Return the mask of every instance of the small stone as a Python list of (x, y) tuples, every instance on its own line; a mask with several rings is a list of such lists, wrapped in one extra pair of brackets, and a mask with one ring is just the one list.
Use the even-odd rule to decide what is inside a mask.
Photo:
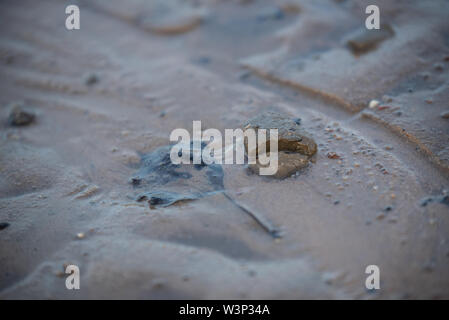
[(433, 198), (431, 197), (427, 197), (425, 198), (420, 201), (420, 205), (423, 207), (427, 206), (429, 203), (433, 201)]
[(55, 276), (60, 277), (58, 278), (63, 278), (65, 275), (65, 273), (59, 270), (55, 272)]
[(84, 239), (85, 238), (85, 234), (83, 233), (78, 233), (76, 236), (77, 239)]
[(298, 125), (302, 124), (301, 123), (301, 118), (294, 118), (293, 121)]
[(385, 145), (385, 150), (393, 150), (393, 147), (389, 145), (387, 145), (386, 147)]
[(394, 32), (392, 26), (385, 24), (379, 29), (367, 30), (366, 28), (362, 28), (358, 34), (357, 34), (349, 40), (348, 39), (347, 45), (354, 55), (360, 55), (368, 52), (375, 49), (379, 44), (385, 40), (394, 36)]
[[(278, 113), (270, 112), (266, 112), (255, 117), (246, 122), (243, 126), (244, 131), (252, 129), (258, 136), (258, 130), (265, 130), (269, 136), (269, 129), (277, 129), (278, 133), (278, 168), (276, 173), (270, 177), (282, 179), (290, 176), (308, 165), (310, 159), (317, 151), (317, 145), (312, 139), (304, 135), (300, 127), (301, 120), (298, 118), (293, 119)], [(248, 168), (255, 173), (259, 173), (261, 168), (266, 167), (257, 163), (248, 165)], [(260, 147), (256, 145), (256, 150), (248, 150), (248, 145), (245, 139), (245, 152), (250, 153), (256, 151), (257, 155), (260, 151)], [(265, 148), (266, 155), (270, 155), (270, 140), (268, 136)]]
[(85, 78), (85, 84), (89, 86), (91, 86), (99, 82), (99, 78), (96, 74), (92, 73), (90, 74), (88, 74)]
[(377, 100), (371, 100), (369, 103), (369, 108), (372, 109), (373, 109), (379, 106), (380, 102)]
[(6, 222), (1, 222), (0, 225), (0, 230), (3, 230), (7, 228), (7, 226), (8, 228), (10, 224)]
[(19, 104), (14, 104), (10, 112), (8, 120), (9, 124), (15, 126), (24, 126), (29, 124), (33, 122), (35, 118), (35, 113), (23, 107), (23, 105)]
[(434, 67), (435, 70), (440, 72), (444, 70), (444, 68), (443, 64), (439, 63), (435, 63), (433, 67)]
[(387, 102), (385, 103), (389, 103), (393, 102), (393, 98), (389, 96), (385, 95), (382, 97), (382, 101)]
[[(295, 152), (312, 157), (317, 151), (317, 146), (314, 140), (306, 136), (298, 124), (296, 119), (293, 120), (281, 114), (273, 112), (265, 112), (247, 121), (243, 126), (244, 131), (250, 128), (254, 129), (256, 132), (260, 129), (267, 129), (267, 136), (269, 133), (269, 129), (278, 129), (278, 151), (286, 151)], [(266, 152), (270, 151), (269, 139), (267, 138)], [(247, 145), (245, 142), (245, 148), (248, 153)]]
[(383, 220), (385, 218), (385, 214), (383, 213), (379, 213), (376, 218), (378, 220)]
[(441, 113), (441, 117), (445, 119), (449, 119), (449, 110), (448, 110), (446, 111), (445, 111)]
[(165, 286), (166, 282), (164, 279), (156, 278), (158, 279), (153, 279), (152, 284), (153, 288), (161, 288)]
[(130, 183), (135, 186), (137, 186), (141, 184), (142, 180), (140, 177), (134, 177), (130, 179)]
[(439, 202), (441, 203), (449, 206), (449, 195), (444, 195), (440, 197), (439, 198)]
[(333, 152), (328, 152), (327, 155), (328, 158), (331, 159), (340, 159), (340, 157), (337, 153)]
[[(302, 155), (297, 153), (291, 153), (282, 151), (278, 153), (278, 170), (274, 175), (270, 176), (279, 179), (283, 179), (289, 177), (298, 171), (308, 166), (309, 162), (307, 156)], [(268, 166), (263, 166), (258, 163), (254, 164), (250, 164), (248, 167), (253, 173), (259, 174), (260, 167), (267, 167)], [(269, 158), (270, 154), (268, 151), (267, 155)]]

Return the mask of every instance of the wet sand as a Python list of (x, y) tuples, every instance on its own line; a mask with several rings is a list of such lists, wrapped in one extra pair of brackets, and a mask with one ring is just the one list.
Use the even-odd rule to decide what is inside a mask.
[[(356, 39), (364, 25), (366, 1), (125, 1), (77, 1), (81, 11), (81, 30), (65, 30), (65, 4), (54, 0), (43, 0), (38, 3), (30, 1), (2, 1), (0, 7), (0, 224), (0, 299), (162, 298), (287, 299), (424, 299), (449, 298), (449, 119), (443, 115), (449, 110), (449, 61), (448, 7), (445, 1), (378, 2), (382, 18), (395, 32), (367, 52), (354, 54), (347, 42)], [(313, 162), (293, 176), (282, 180), (252, 175), (244, 165), (223, 165), (223, 191), (194, 200), (151, 209), (146, 201), (135, 201), (143, 191), (213, 192), (203, 172), (192, 170), (192, 178), (138, 189), (129, 180), (141, 170), (141, 157), (169, 144), (169, 135), (174, 128), (192, 129), (192, 120), (201, 120), (203, 128), (239, 128), (247, 120), (269, 110), (301, 119), (301, 127), (319, 146)], [(36, 115), (32, 122), (23, 126), (12, 126), (9, 118), (13, 104), (20, 103)], [(365, 290), (365, 266), (377, 264), (381, 272), (381, 290)], [(80, 290), (66, 290), (64, 265), (79, 265), (81, 276)], [(282, 232), (282, 238), (274, 238), (241, 207), (257, 214)]]

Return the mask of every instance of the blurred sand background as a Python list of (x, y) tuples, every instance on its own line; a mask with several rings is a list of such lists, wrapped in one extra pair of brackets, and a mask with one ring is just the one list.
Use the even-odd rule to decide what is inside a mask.
[[(305, 298), (392, 299), (449, 298), (449, 1), (262, 0), (246, 1), (195, 0), (175, 1), (70, 1), (81, 8), (81, 30), (67, 31), (65, 25), (67, 1), (45, 0), (2, 0), (0, 7), (0, 224), (0, 299), (163, 298), (301, 299)], [(283, 230), (283, 238), (275, 240), (222, 194), (152, 210), (145, 202), (135, 202), (136, 191), (129, 182), (140, 166), (140, 156), (169, 144), (169, 133), (176, 128), (192, 129), (192, 120), (201, 120), (204, 128), (238, 128), (246, 120), (265, 111), (277, 111), (301, 120), (301, 125), (319, 145), (316, 159), (309, 167), (282, 181), (249, 174), (244, 165), (223, 165), (225, 189), (234, 199)], [(364, 31), (366, 5), (377, 4), (381, 12), (381, 22), (389, 25), (395, 33), (360, 55), (346, 45)], [(27, 126), (13, 126), (7, 121), (13, 104), (23, 105), (35, 114), (35, 120)], [(66, 290), (64, 265), (78, 264), (81, 274), (81, 290)], [(373, 292), (365, 290), (366, 265), (379, 265), (381, 273), (381, 289)], [(186, 186), (201, 189), (202, 180)]]

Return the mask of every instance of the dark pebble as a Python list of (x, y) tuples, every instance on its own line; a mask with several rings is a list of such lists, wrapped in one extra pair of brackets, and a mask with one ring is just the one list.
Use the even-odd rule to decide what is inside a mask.
[(9, 124), (15, 126), (24, 126), (29, 124), (33, 122), (35, 118), (35, 114), (31, 111), (28, 110), (24, 108), (20, 105), (15, 105), (10, 112), (8, 120)]
[(436, 71), (440, 71), (440, 72), (444, 70), (444, 68), (442, 64), (440, 63), (436, 63), (435, 65), (434, 63), (434, 68)]
[(449, 195), (445, 195), (441, 196), (435, 196), (423, 198), (420, 202), (420, 205), (423, 207), (427, 206), (430, 203), (434, 202), (438, 202), (449, 206)]
[(432, 202), (433, 199), (429, 197), (425, 198), (420, 201), (420, 205), (423, 207), (427, 206), (430, 202)]
[(159, 197), (151, 197), (149, 201), (149, 204), (152, 205), (157, 205), (162, 204), (166, 201), (163, 198)]
[(441, 197), (440, 203), (447, 205), (449, 205), (449, 197), (448, 195), (444, 195), (446, 196)]
[(89, 86), (90, 86), (95, 84), (99, 82), (99, 77), (95, 74), (90, 74), (86, 77), (85, 84)]
[(142, 180), (141, 178), (135, 177), (133, 178), (131, 178), (131, 184), (135, 186), (141, 185), (140, 184)]
[(0, 225), (0, 230), (7, 229), (5, 228), (9, 227), (10, 224), (6, 222), (1, 222)]
[(301, 124), (301, 118), (297, 118), (293, 119), (296, 124), (299, 125)]

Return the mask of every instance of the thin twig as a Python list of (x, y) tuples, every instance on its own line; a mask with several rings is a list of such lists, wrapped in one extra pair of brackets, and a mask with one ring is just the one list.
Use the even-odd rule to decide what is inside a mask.
[(264, 218), (253, 212), (244, 206), (238, 203), (225, 191), (223, 193), (233, 204), (246, 213), (251, 217), (266, 231), (274, 238), (281, 238), (282, 236), (280, 230), (275, 227)]

